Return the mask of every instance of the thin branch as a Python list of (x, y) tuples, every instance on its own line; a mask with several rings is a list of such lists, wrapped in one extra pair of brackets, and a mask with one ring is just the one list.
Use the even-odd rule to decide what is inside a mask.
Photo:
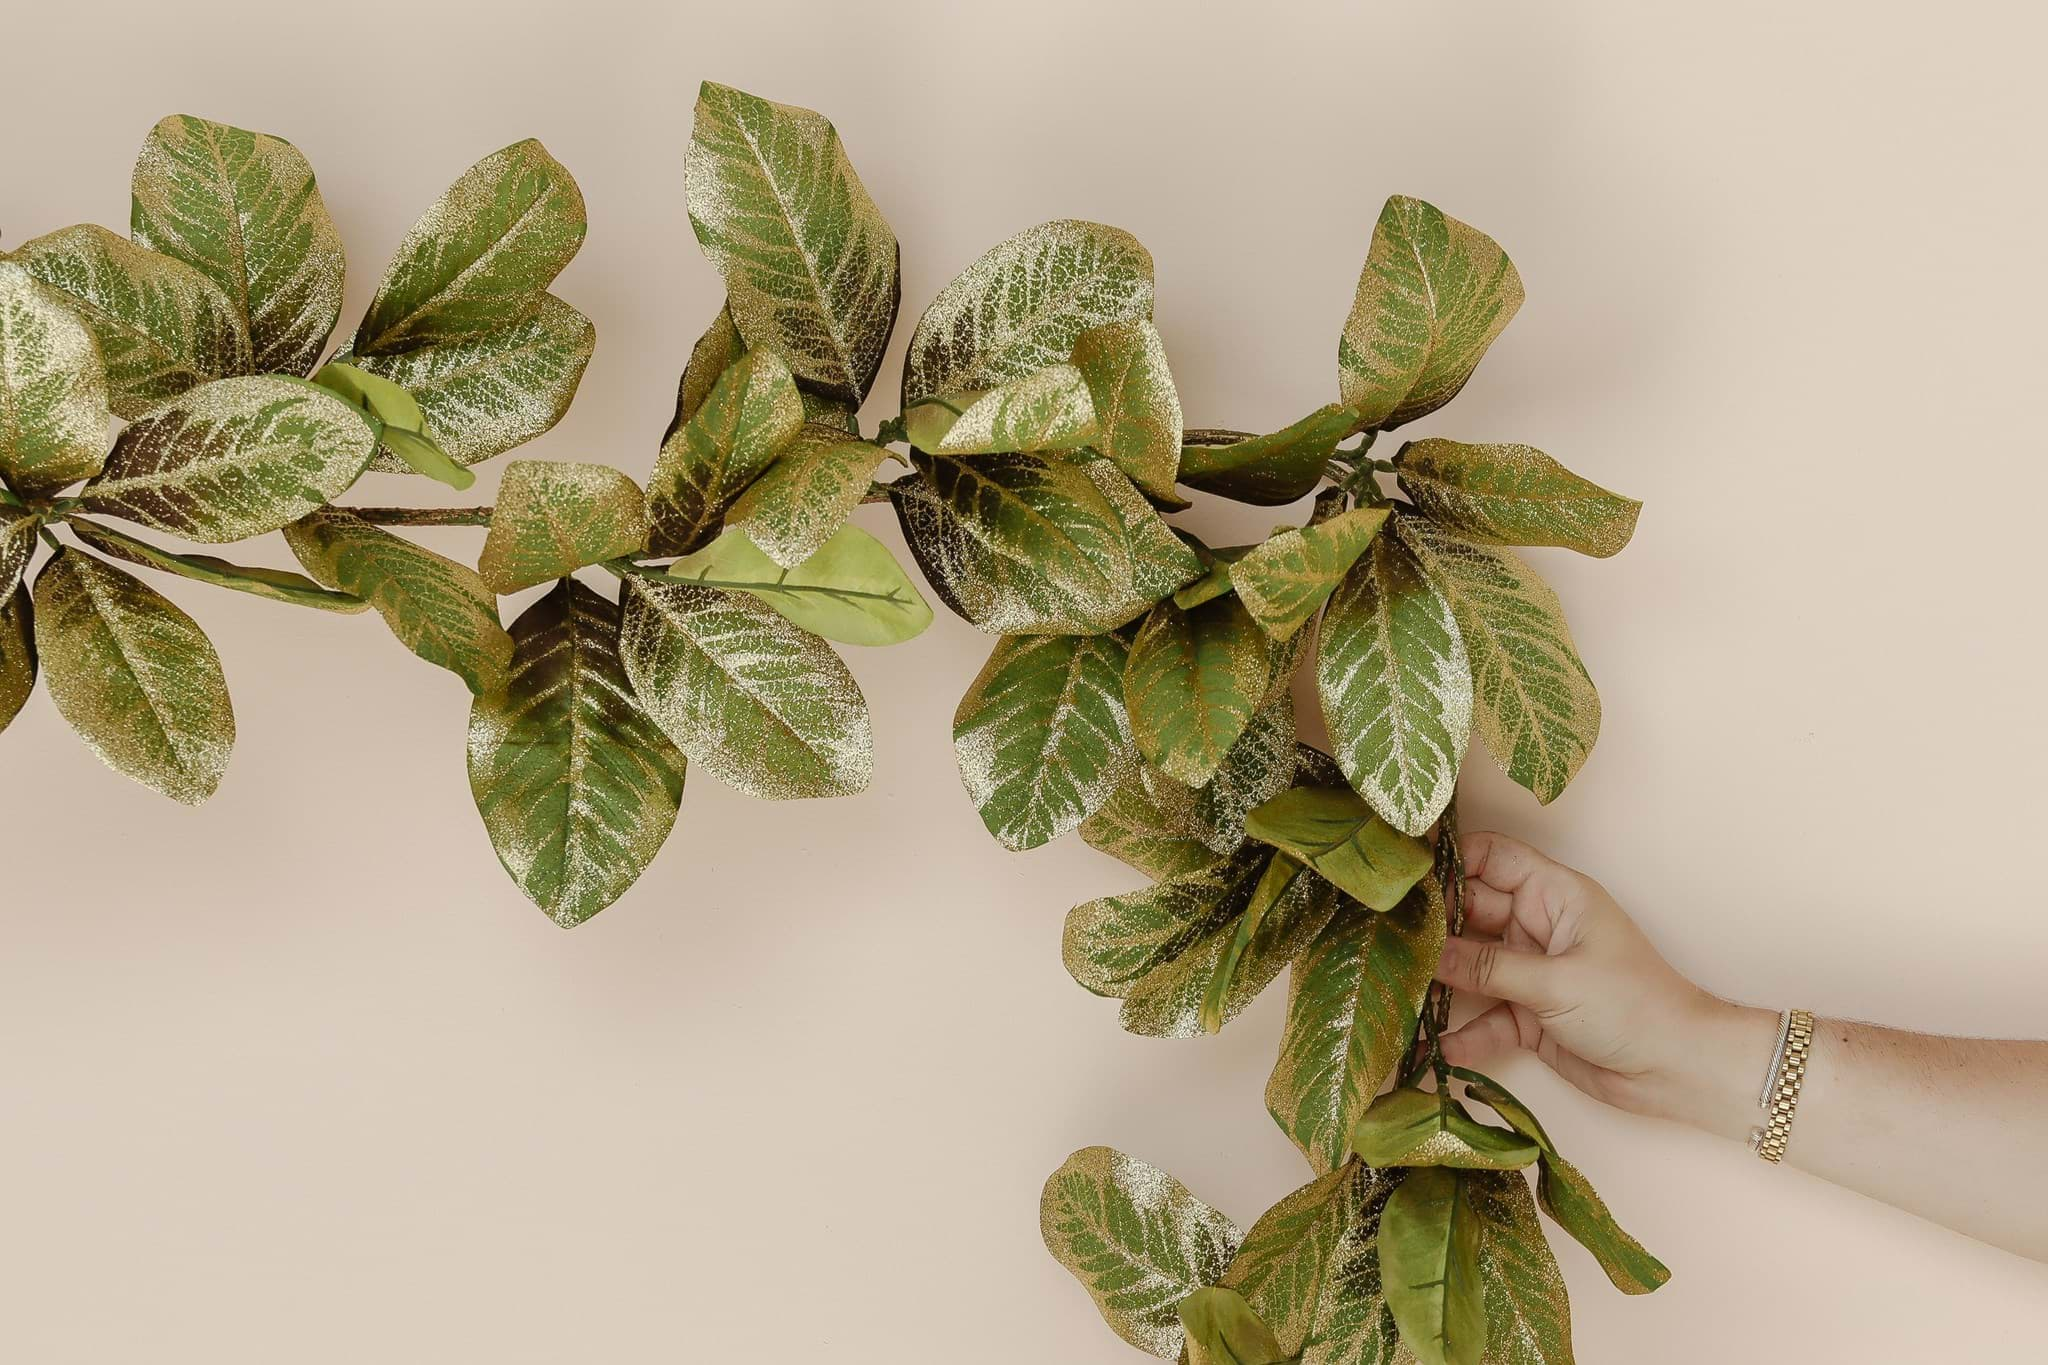
[(459, 508), (359, 507), (336, 505), (338, 510), (345, 511), (375, 525), (419, 527), (460, 526), (488, 527), (494, 510), (491, 506)]

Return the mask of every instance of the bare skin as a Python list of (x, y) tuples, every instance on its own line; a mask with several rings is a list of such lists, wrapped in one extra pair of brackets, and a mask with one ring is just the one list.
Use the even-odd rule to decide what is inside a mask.
[[(1507, 836), (1480, 831), (1460, 840), (1466, 866), (1464, 933), (1448, 942), (1437, 978), (1492, 1003), (1442, 1040), (1444, 1055), (1457, 1066), (1478, 1067), (1514, 1047), (1533, 1051), (1579, 1090), (1628, 1112), (1678, 1121), (1741, 1142), (1762, 1120), (1757, 1098), (1779, 1034), (1778, 1011), (1734, 1005), (1699, 988), (1667, 964), (1612, 896), (1594, 880)], [(2048, 1262), (2048, 1210), (2012, 1197), (2011, 1171), (2048, 1167), (2048, 1042), (1939, 1037), (1819, 1018), (1785, 1161), (1821, 1177), (2018, 1254)]]

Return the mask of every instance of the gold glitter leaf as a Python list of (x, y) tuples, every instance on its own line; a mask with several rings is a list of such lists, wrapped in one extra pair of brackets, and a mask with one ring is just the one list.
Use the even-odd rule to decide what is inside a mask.
[(38, 513), (0, 502), (0, 602), (9, 599), (18, 585), (37, 544), (41, 518)]
[(1140, 764), (1095, 812), (1078, 827), (1083, 838), (1092, 848), (1123, 861), (1156, 880), (1167, 880), (1205, 867), (1224, 856), (1203, 842), (1208, 829), (1198, 812), (1196, 792)]
[(1349, 895), (1374, 910), (1391, 911), (1401, 904), (1412, 886), (1430, 871), (1434, 857), (1429, 844), (1398, 832), (1374, 816), (1370, 806), (1347, 787), (1296, 786), (1275, 796), (1248, 812), (1245, 826), (1247, 835), (1302, 860)]
[(1041, 1232), (1049, 1252), (1086, 1287), (1106, 1322), (1125, 1342), (1162, 1359), (1176, 1360), (1186, 1340), (1176, 1306), (1189, 1295), (1222, 1277), (1242, 1237), (1232, 1221), (1193, 1196), (1178, 1180), (1147, 1163), (1105, 1147), (1076, 1151), (1048, 1181), (1041, 1198)]
[(1300, 750), (1297, 744), (1297, 727), (1292, 698), (1284, 683), (1276, 683), (1273, 694), (1256, 712), (1237, 743), (1228, 752), (1212, 780), (1194, 791), (1195, 812), (1203, 827), (1203, 837), (1213, 852), (1233, 853), (1245, 843), (1245, 824), (1249, 811), (1297, 781)]
[(558, 924), (572, 928), (612, 903), (632, 885), (660, 849), (675, 821), (685, 779), (685, 760), (645, 713), (632, 691), (619, 656), (620, 607), (568, 577), (524, 611), (510, 630), (515, 645), (507, 688), (473, 703), (468, 740), (469, 783), (479, 812), (501, 862), (520, 889)]
[(1398, 462), (1401, 485), (1424, 513), (1467, 539), (1498, 544), (1563, 547), (1596, 557), (1609, 557), (1625, 546), (1633, 534), (1641, 504), (1584, 480), (1538, 449), (1516, 444), (1468, 444), (1428, 438), (1406, 446)]
[(325, 586), (366, 600), (382, 616), (396, 638), (422, 660), (455, 673), (478, 696), (496, 693), (504, 688), (514, 644), (500, 623), (495, 595), (473, 570), (362, 520), (347, 509), (328, 506), (283, 529), (286, 542), (308, 573)]
[(498, 151), (474, 164), (417, 220), (402, 239), (348, 348), (357, 357), (390, 355), (427, 346), (473, 340), (527, 320), (539, 309), (549, 285), (580, 249), (586, 230), (585, 204), (573, 176), (531, 138)]
[(198, 805), (215, 791), (224, 773), (235, 738), (234, 718), (218, 656), (208, 638), (188, 615), (138, 579), (80, 551), (65, 549), (39, 572), (33, 595), (36, 650), (58, 710), (100, 758), (117, 771), (185, 804)]
[(96, 225), (81, 225), (53, 232), (25, 243), (13, 255), (38, 281), (55, 291), (94, 335), (104, 365), (112, 412), (130, 420), (204, 382), (251, 371), (253, 363), (249, 338), (238, 308), (219, 286), (185, 263), (132, 243)]
[(700, 408), (664, 440), (647, 488), (653, 528), (652, 547), (657, 554), (687, 554), (714, 538), (729, 507), (799, 433), (804, 421), (801, 398), (789, 368), (771, 352), (748, 351), (730, 366), (714, 385)]
[(646, 547), (648, 530), (645, 501), (640, 490), (627, 475), (608, 466), (585, 463), (518, 460), (507, 465), (478, 564), (480, 577), (498, 594), (508, 594), (571, 574), (575, 569), (635, 553)]
[(1203, 1287), (1179, 1303), (1177, 1311), (1186, 1333), (1186, 1365), (1291, 1365), (1289, 1353), (1282, 1350), (1272, 1331), (1235, 1290), (1218, 1286)]
[(1080, 826), (1136, 769), (1137, 757), (1125, 708), (1122, 680), (1128, 647), (1115, 635), (1010, 637), (1000, 640), (957, 708), (953, 725), (954, 747), (962, 781), (991, 834), (1012, 851), (1035, 848)]
[(774, 103), (710, 81), (701, 85), (684, 173), (689, 215), (701, 248), (726, 280), (730, 318), (749, 346), (777, 351), (800, 378), (856, 405), (866, 396), (887, 344), (900, 296), (898, 246), (893, 233), (856, 175), (831, 123), (813, 111)]
[(1396, 1330), (1381, 1293), (1375, 1245), (1380, 1211), (1398, 1178), (1352, 1161), (1313, 1180), (1274, 1205), (1249, 1229), (1221, 1284), (1237, 1290), (1271, 1328), (1285, 1355), (1326, 1365), (1395, 1365)]
[(1400, 908), (1391, 912), (1375, 912), (1347, 903), (1294, 966), (1280, 1051), (1264, 1095), (1271, 1115), (1317, 1171), (1331, 1171), (1344, 1163), (1351, 1127), (1395, 1069), (1412, 1040), (1418, 1014), (1441, 954), (1446, 932), (1444, 905), (1434, 877), (1417, 882)]
[(1470, 1171), (1457, 1174), (1483, 1227), (1479, 1262), (1488, 1328), (1484, 1365), (1573, 1365), (1569, 1307), (1564, 1280), (1546, 1240), (1525, 1180), (1520, 1174)]
[(679, 383), (676, 411), (664, 439), (671, 435), (695, 414), (725, 371), (745, 353), (747, 348), (734, 323), (729, 305), (722, 305), (715, 319), (694, 344)]
[(1324, 475), (1327, 461), (1338, 445), (1358, 428), (1357, 418), (1349, 409), (1333, 403), (1280, 431), (1259, 437), (1209, 429), (1186, 432), (1177, 479), (1186, 485), (1255, 505), (1284, 505), (1312, 493)]
[(1508, 551), (1473, 544), (1420, 517), (1405, 515), (1396, 520), (1396, 533), (1415, 554), (1450, 607), (1472, 663), (1475, 726), (1503, 770), (1546, 804), (1560, 794), (1581, 768), (1598, 737), (1601, 718), (1600, 699), (1576, 651), (1560, 602), (1551, 588), (1531, 569)]
[(1316, 614), (1382, 528), (1389, 514), (1386, 508), (1359, 507), (1344, 511), (1326, 521), (1279, 532), (1229, 565), (1229, 582), (1257, 622), (1275, 639), (1289, 639)]
[(33, 690), (37, 676), (37, 662), (34, 640), (33, 610), (26, 586), (18, 586), (0, 601), (0, 731), (4, 731), (26, 703)]
[(1405, 1344), (1426, 1365), (1480, 1365), (1487, 1348), (1489, 1312), (1481, 1279), (1480, 1250), (1486, 1224), (1474, 1206), (1475, 1184), (1463, 1173), (1439, 1166), (1411, 1171), (1389, 1197), (1382, 1212), (1377, 1242), (1386, 1300)]
[(1203, 785), (1213, 777), (1258, 710), (1271, 678), (1272, 663), (1265, 635), (1237, 598), (1224, 597), (1187, 611), (1164, 601), (1147, 616), (1133, 643), (1124, 685), (1133, 734), (1144, 757), (1165, 775), (1191, 786)]
[(1346, 576), (1325, 612), (1318, 642), (1317, 679), (1322, 706), (1340, 766), (1353, 787), (1397, 830), (1420, 837), (1451, 798), (1472, 722), (1473, 681), (1467, 651), (1449, 606), (1406, 547), (1393, 536), (1380, 536)]
[(79, 504), (87, 511), (125, 518), (196, 541), (218, 543), (241, 540), (280, 528), (318, 508), (351, 486), (366, 466), (377, 442), (374, 430), (357, 410), (324, 388), (282, 376), (244, 376), (206, 383), (135, 421), (122, 431), (101, 473), (83, 488)]
[(954, 393), (921, 400), (906, 410), (905, 434), (912, 445), (935, 455), (959, 455), (1013, 451), (1046, 451), (1074, 449), (1096, 438), (1098, 427), (1089, 385), (1074, 364), (1055, 365), (979, 393)]
[(1536, 1143), (1523, 1134), (1477, 1122), (1448, 1092), (1401, 1088), (1375, 1099), (1353, 1124), (1350, 1141), (1352, 1150), (1368, 1165), (1375, 1168), (1436, 1166), (1484, 1170), (1518, 1170), (1533, 1164), (1540, 1153)]
[(1395, 195), (1387, 201), (1373, 233), (1369, 253), (1339, 345), (1339, 394), (1364, 426), (1389, 429), (1432, 411), (1453, 399), (1523, 301), (1522, 283), (1508, 256), (1487, 236), (1420, 200)]
[(48, 496), (98, 471), (105, 457), (111, 416), (106, 376), (92, 332), (66, 305), (63, 296), (39, 283), (22, 263), (0, 257), (0, 471), (26, 496)]
[(1137, 239), (1119, 229), (1077, 220), (1057, 220), (1033, 227), (992, 248), (940, 291), (921, 318), (910, 343), (902, 387), (903, 407), (943, 393), (988, 389), (1069, 360), (1078, 338), (1094, 327), (1152, 316), (1153, 259)]
[(817, 552), (843, 525), (867, 494), (872, 473), (885, 454), (883, 449), (823, 423), (808, 422), (733, 503), (724, 520), (727, 527), (740, 530), (776, 564), (793, 569)]
[(799, 628), (840, 642), (868, 646), (894, 645), (916, 637), (932, 622), (932, 611), (885, 545), (859, 527), (841, 526), (812, 554), (789, 570), (769, 559), (740, 529), (728, 530), (708, 546), (670, 565), (669, 575), (704, 586), (751, 593)]
[(335, 327), (342, 301), (346, 256), (306, 158), (285, 140), (186, 115), (160, 120), (145, 142), (132, 178), (131, 235), (136, 242), (190, 265), (221, 288), (235, 307), (251, 340), (253, 370), (302, 376), (310, 370)]
[(1183, 415), (1161, 337), (1149, 318), (1139, 318), (1087, 330), (1076, 339), (1072, 359), (1087, 381), (1099, 429), (1092, 444), (1150, 497), (1178, 504), (1175, 486), (1183, 433)]
[(824, 640), (795, 626), (751, 594), (635, 576), (625, 579), (621, 653), (636, 695), (653, 720), (692, 761), (735, 788), (766, 800), (848, 795), (864, 790), (872, 772), (872, 735), (866, 703), (852, 675)]
[(1081, 468), (1108, 503), (1130, 548), (1133, 592), (1150, 603), (1169, 597), (1201, 574), (1201, 562), (1185, 540), (1180, 537), (1123, 471), (1105, 458), (1081, 458)]
[(332, 591), (297, 573), (264, 567), (239, 565), (207, 555), (174, 553), (73, 515), (66, 524), (82, 541), (115, 559), (280, 602), (346, 614), (367, 611), (369, 603), (350, 594)]

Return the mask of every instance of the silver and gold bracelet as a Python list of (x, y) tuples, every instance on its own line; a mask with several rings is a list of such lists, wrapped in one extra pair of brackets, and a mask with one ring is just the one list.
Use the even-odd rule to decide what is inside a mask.
[(1785, 1154), (1795, 1111), (1806, 1074), (1815, 1018), (1808, 1010), (1792, 1009), (1783, 1012), (1778, 1042), (1758, 1103), (1766, 1113), (1765, 1123), (1752, 1131), (1750, 1145), (1760, 1158), (1778, 1164)]

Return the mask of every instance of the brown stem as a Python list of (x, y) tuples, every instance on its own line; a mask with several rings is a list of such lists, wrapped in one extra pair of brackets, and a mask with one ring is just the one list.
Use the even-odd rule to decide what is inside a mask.
[(494, 509), (490, 506), (461, 508), (359, 507), (337, 507), (375, 525), (418, 527), (459, 526), (488, 527)]

